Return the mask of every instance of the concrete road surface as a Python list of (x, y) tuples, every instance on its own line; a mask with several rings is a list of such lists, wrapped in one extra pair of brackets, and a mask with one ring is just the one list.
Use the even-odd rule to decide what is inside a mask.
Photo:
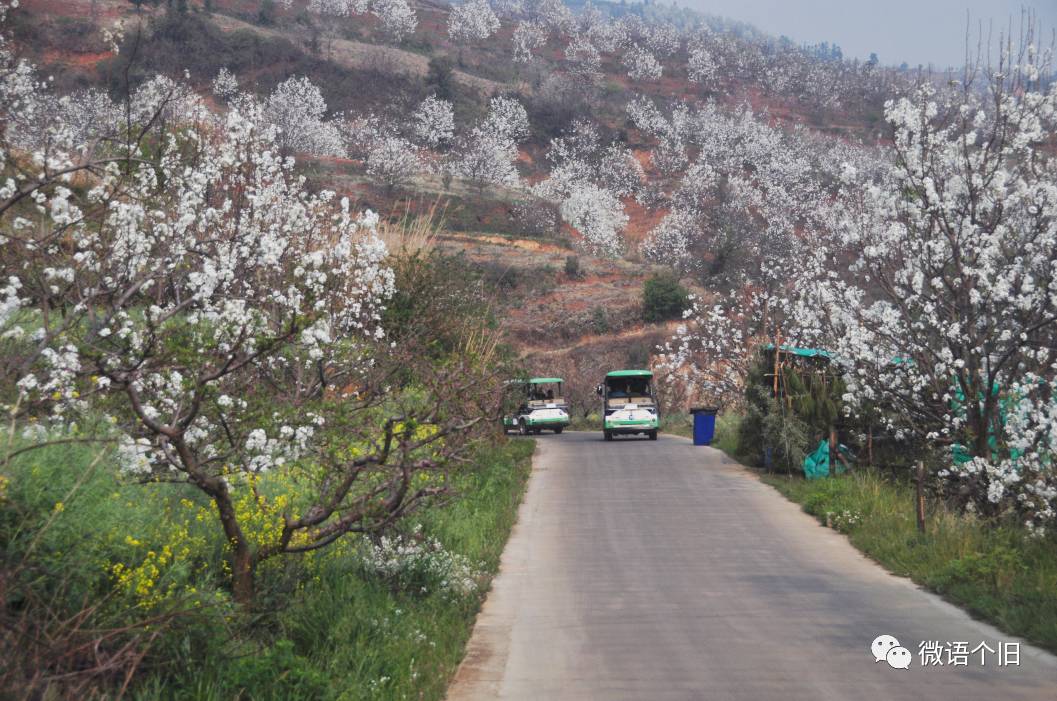
[[(634, 439), (602, 442), (600, 432), (541, 436), (528, 492), (492, 591), (479, 617), (465, 658), (447, 698), (457, 701), (488, 699), (641, 699), (838, 700), (873, 701), (881, 699), (984, 701), (1057, 698), (1057, 658), (1021, 643), (1019, 665), (999, 666), (997, 654), (973, 655), (966, 666), (921, 667), (918, 651), (921, 641), (966, 642), (971, 650), (983, 642), (993, 649), (1018, 640), (982, 623), (867, 560), (840, 535), (821, 526), (791, 503), (712, 448), (696, 448), (686, 439), (662, 436), (658, 442)], [(895, 669), (871, 657), (870, 643), (881, 634), (893, 635), (914, 654), (910, 669)]]

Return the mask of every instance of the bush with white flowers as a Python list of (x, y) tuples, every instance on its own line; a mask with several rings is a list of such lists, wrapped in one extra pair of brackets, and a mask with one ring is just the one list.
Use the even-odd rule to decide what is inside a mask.
[(435, 592), (447, 597), (469, 597), (477, 594), (484, 579), (483, 563), (476, 565), (462, 555), (447, 550), (436, 538), (424, 536), (419, 528), (408, 535), (384, 535), (375, 542), (366, 542), (362, 552), (361, 565), (368, 575), (383, 580), (395, 589), (414, 595), (427, 595)]

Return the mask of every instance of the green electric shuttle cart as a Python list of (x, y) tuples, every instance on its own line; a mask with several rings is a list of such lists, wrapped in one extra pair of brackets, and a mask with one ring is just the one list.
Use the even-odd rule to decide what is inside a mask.
[(504, 430), (515, 430), (524, 435), (530, 433), (540, 434), (542, 430), (550, 430), (559, 435), (570, 423), (568, 404), (562, 394), (563, 378), (537, 377), (526, 380), (515, 380), (508, 383), (510, 413), (504, 414), (503, 421)]
[(651, 440), (657, 440), (659, 421), (659, 411), (653, 388), (653, 373), (648, 370), (616, 370), (608, 373), (597, 390), (603, 401), (603, 428), (604, 440), (611, 441), (614, 435), (626, 435), (635, 434), (646, 435)]

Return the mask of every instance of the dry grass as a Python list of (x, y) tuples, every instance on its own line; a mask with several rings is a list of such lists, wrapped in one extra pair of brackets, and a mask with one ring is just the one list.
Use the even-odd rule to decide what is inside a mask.
[(412, 215), (410, 202), (406, 203), (404, 213), (398, 218), (393, 218), (380, 222), (377, 231), (378, 236), (386, 245), (391, 255), (405, 255), (431, 251), (434, 248), (443, 219), (443, 212), (439, 200), (434, 202), (426, 213), (421, 215)]

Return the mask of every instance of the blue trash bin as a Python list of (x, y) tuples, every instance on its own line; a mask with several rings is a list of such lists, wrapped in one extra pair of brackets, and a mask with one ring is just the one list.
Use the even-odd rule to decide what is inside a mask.
[(693, 425), (693, 435), (694, 445), (701, 446), (709, 446), (713, 440), (715, 431), (715, 422), (718, 409), (713, 407), (697, 407), (690, 410), (694, 418)]

